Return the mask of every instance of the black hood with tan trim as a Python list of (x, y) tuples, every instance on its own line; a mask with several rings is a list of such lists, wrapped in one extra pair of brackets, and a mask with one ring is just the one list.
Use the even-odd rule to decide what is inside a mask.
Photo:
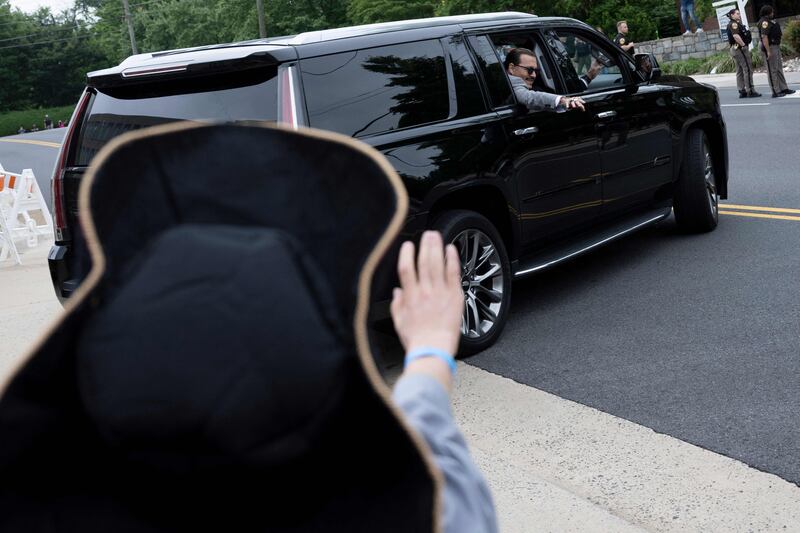
[(80, 217), (94, 268), (57, 322), (24, 359), (0, 397), (0, 531), (164, 531), (213, 529), (229, 531), (438, 531), (442, 480), (423, 441), (406, 424), (390, 400), (370, 353), (366, 324), (371, 281), (378, 262), (401, 228), (408, 204), (401, 181), (380, 154), (349, 138), (312, 130), (300, 132), (265, 126), (175, 124), (124, 135), (100, 152), (81, 188)]

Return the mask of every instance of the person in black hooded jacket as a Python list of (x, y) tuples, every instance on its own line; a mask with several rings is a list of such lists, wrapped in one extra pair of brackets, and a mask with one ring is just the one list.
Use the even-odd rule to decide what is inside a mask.
[[(395, 291), (391, 312), (406, 352), (406, 370), (391, 392), (376, 367), (367, 328), (373, 274), (404, 225), (409, 201), (399, 176), (377, 151), (348, 137), (314, 130), (296, 131), (268, 126), (177, 123), (132, 132), (115, 139), (97, 155), (82, 182), (79, 205), (82, 232), (75, 235), (90, 253), (93, 268), (47, 333), (19, 362), (19, 367), (0, 388), (0, 529), (3, 533), (59, 531), (143, 533), (181, 531), (404, 533), (494, 533), (497, 521), (486, 484), (471, 459), (448, 406), (463, 300), (456, 251), (449, 245), (446, 258), (440, 235), (426, 232), (415, 264), (413, 244), (403, 244), (398, 263), (400, 286)], [(226, 194), (220, 194), (216, 169), (225, 169)]]

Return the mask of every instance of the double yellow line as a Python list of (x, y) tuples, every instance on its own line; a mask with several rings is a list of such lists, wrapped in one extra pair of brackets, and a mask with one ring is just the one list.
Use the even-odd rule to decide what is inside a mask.
[(45, 141), (24, 139), (0, 139), (0, 142), (16, 143), (23, 144), (29, 144), (33, 145), (44, 146), (52, 148), (60, 148), (62, 144), (58, 143)]
[(774, 219), (800, 221), (800, 209), (763, 207), (729, 204), (719, 204), (719, 213), (723, 215), (728, 215), (744, 217)]

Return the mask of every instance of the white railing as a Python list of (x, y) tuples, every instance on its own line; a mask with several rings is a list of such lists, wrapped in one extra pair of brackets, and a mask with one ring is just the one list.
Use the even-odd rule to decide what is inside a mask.
[(53, 224), (51, 215), (31, 168), (18, 173), (7, 172), (0, 164), (0, 266), (10, 255), (16, 264), (22, 263), (17, 243), (23, 240), (29, 248), (37, 247), (39, 236), (52, 236)]

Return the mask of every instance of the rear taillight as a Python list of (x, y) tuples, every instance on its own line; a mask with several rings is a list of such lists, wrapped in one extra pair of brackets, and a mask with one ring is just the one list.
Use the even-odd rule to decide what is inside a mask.
[(69, 122), (68, 128), (59, 153), (51, 182), (51, 192), (52, 210), (54, 217), (54, 229), (56, 241), (63, 241), (66, 236), (66, 232), (67, 222), (63, 180), (64, 172), (72, 141), (74, 136), (77, 131), (77, 125), (83, 115), (91, 95), (88, 91), (85, 91), (75, 109)]
[(298, 124), (296, 108), (296, 96), (293, 69), (290, 67), (279, 69), (279, 113), (278, 121), (291, 126), (297, 129)]

